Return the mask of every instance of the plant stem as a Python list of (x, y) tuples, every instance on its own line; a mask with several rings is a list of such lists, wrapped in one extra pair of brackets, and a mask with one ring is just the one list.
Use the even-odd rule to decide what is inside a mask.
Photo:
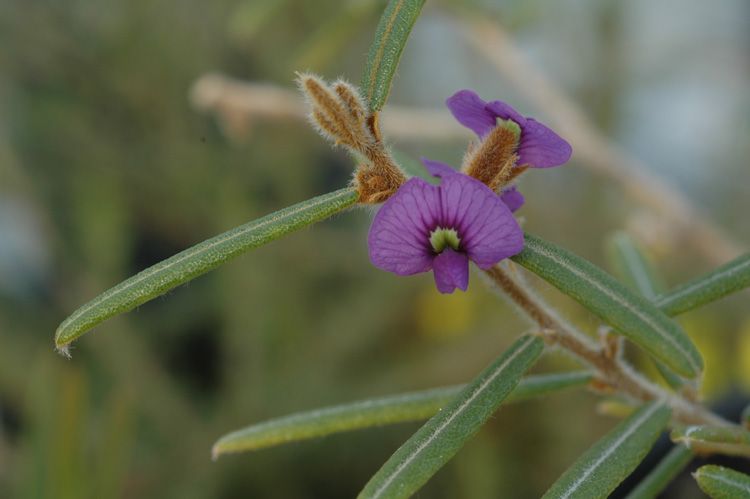
[(598, 378), (594, 382), (594, 387), (616, 392), (641, 402), (659, 399), (665, 400), (672, 408), (674, 421), (684, 424), (704, 424), (726, 426), (730, 424), (704, 407), (665, 390), (649, 381), (633, 370), (616, 352), (600, 347), (562, 318), (540, 297), (524, 283), (514, 267), (497, 265), (485, 271), (486, 275), (530, 318), (541, 327), (547, 343), (561, 348), (595, 369)]

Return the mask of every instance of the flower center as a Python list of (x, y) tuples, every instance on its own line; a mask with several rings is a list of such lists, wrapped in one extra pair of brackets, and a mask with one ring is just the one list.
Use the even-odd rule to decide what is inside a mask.
[(438, 227), (430, 233), (430, 242), (434, 251), (439, 254), (447, 247), (457, 251), (459, 250), (460, 240), (456, 229)]
[(505, 120), (500, 118), (496, 118), (496, 126), (503, 128), (511, 132), (515, 137), (517, 141), (520, 137), (521, 133), (521, 129), (519, 125), (514, 121), (510, 119)]

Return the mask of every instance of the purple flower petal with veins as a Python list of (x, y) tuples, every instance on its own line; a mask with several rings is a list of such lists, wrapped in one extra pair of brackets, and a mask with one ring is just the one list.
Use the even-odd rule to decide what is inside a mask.
[(462, 90), (457, 92), (446, 101), (447, 106), (458, 122), (475, 132), (481, 139), (490, 132), (497, 124), (496, 115), (487, 109), (487, 103), (480, 98), (475, 92), (468, 90)]
[(464, 253), (457, 252), (449, 247), (435, 257), (433, 263), (433, 269), (435, 282), (438, 290), (442, 293), (451, 293), (457, 288), (465, 292), (468, 286), (469, 272), (469, 257)]
[(402, 276), (433, 270), (437, 288), (442, 293), (451, 293), (457, 288), (464, 290), (468, 287), (468, 261), (472, 261), (485, 270), (500, 261), (521, 251), (524, 243), (523, 233), (508, 207), (501, 198), (480, 181), (455, 171), (447, 165), (434, 161), (422, 159), (431, 174), (441, 179), (440, 185), (434, 185), (418, 178), (409, 179), (380, 209), (373, 220), (368, 237), (370, 259), (375, 266)]
[(446, 103), (450, 111), (461, 124), (474, 131), (480, 138), (484, 138), (497, 124), (497, 119), (514, 121), (522, 129), (518, 147), (519, 165), (528, 165), (535, 168), (543, 168), (557, 166), (567, 162), (572, 153), (571, 145), (545, 125), (533, 119), (522, 116), (509, 105), (501, 101), (485, 102), (472, 90), (461, 90), (449, 98)]

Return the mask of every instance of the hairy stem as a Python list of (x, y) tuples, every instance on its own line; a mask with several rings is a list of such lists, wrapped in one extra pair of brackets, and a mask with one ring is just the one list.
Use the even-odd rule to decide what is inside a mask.
[(613, 391), (642, 402), (658, 399), (665, 400), (672, 407), (674, 421), (684, 424), (705, 424), (725, 426), (729, 423), (702, 406), (665, 390), (649, 381), (634, 371), (620, 356), (612, 354), (611, 350), (598, 345), (563, 319), (540, 297), (525, 284), (514, 267), (497, 265), (485, 271), (486, 275), (531, 319), (543, 329), (545, 338), (548, 344), (558, 346), (595, 369), (597, 376), (594, 386), (607, 391)]

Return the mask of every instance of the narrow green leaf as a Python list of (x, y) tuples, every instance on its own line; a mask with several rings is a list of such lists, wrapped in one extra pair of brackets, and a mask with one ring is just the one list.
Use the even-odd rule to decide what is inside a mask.
[(726, 455), (730, 455), (750, 457), (750, 432), (740, 427), (687, 426), (675, 428), (671, 434), (672, 440), (683, 444), (690, 449), (698, 453), (718, 453)]
[(741, 414), (741, 416), (740, 421), (742, 425), (746, 430), (750, 430), (750, 405), (748, 405), (748, 406), (744, 408)]
[(506, 403), (525, 401), (529, 399), (545, 396), (567, 388), (586, 385), (593, 379), (592, 373), (585, 371), (572, 371), (574, 372), (535, 375), (524, 377), (507, 398)]
[(631, 492), (627, 495), (626, 499), (655, 499), (669, 484), (692, 460), (694, 455), (688, 448), (683, 445), (676, 445)]
[(420, 13), (425, 0), (390, 0), (381, 17), (376, 32), (375, 39), (370, 49), (361, 85), (364, 96), (371, 112), (377, 112), (383, 107), (390, 91), (392, 80), (395, 73), (403, 50), (412, 28)]
[[(619, 278), (633, 289), (652, 302), (659, 293), (663, 291), (663, 286), (650, 261), (643, 251), (630, 235), (624, 232), (617, 232), (610, 238), (608, 252), (610, 258)], [(654, 359), (655, 365), (662, 376), (673, 389), (681, 389), (687, 381), (675, 374), (661, 362)]]
[(143, 271), (115, 286), (79, 308), (58, 327), (55, 337), (56, 346), (63, 352), (71, 342), (108, 318), (130, 310), (206, 272), (247, 251), (263, 245), (294, 231), (324, 219), (352, 205), (357, 201), (358, 193), (352, 188), (344, 188), (294, 205), (238, 227), (189, 248)]
[(711, 499), (737, 499), (750, 497), (750, 476), (718, 465), (706, 465), (699, 468), (693, 475), (702, 491), (708, 495)]
[(664, 293), (662, 284), (653, 267), (636, 243), (626, 233), (620, 232), (611, 238), (610, 257), (624, 282), (653, 302), (667, 315), (675, 316), (711, 302), (750, 286), (750, 252), (741, 256), (705, 275), (679, 286), (670, 292)]
[(656, 298), (655, 304), (667, 314), (672, 316), (680, 314), (719, 299), (725, 296), (750, 286), (750, 253), (747, 253), (719, 267), (706, 275), (688, 282), (667, 293)]
[[(355, 402), (296, 414), (255, 424), (221, 437), (214, 446), (212, 452), (214, 458), (227, 453), (256, 450), (282, 444), (354, 430), (398, 423), (422, 420), (431, 417), (458, 395), (465, 385), (459, 385)], [(524, 378), (508, 397), (506, 403), (514, 402), (545, 395), (570, 387), (586, 385), (592, 378), (592, 374), (584, 370), (568, 373), (537, 375)]]
[(451, 386), (393, 396), (361, 401), (304, 412), (259, 423), (228, 434), (220, 438), (213, 447), (212, 454), (215, 460), (222, 454), (255, 450), (275, 446), (280, 444), (303, 440), (370, 427), (428, 419), (459, 394), (463, 386)]
[(661, 432), (669, 422), (670, 414), (669, 408), (661, 402), (652, 402), (644, 406), (624, 420), (579, 458), (552, 486), (543, 497), (547, 499), (590, 498), (606, 497), (635, 469), (651, 448)]
[(700, 375), (703, 365), (700, 353), (680, 327), (646, 299), (630, 290), (598, 267), (582, 258), (530, 234), (526, 234), (525, 249), (511, 259), (538, 275), (580, 303), (614, 328), (681, 375), (692, 378)]
[(543, 341), (537, 337), (525, 335), (520, 338), (502, 355), (463, 389), (455, 399), (427, 422), (405, 443), (397, 450), (371, 479), (360, 494), (359, 498), (402, 498), (411, 496), (439, 470), (489, 418), (518, 383), (524, 372), (533, 365), (543, 350)]

